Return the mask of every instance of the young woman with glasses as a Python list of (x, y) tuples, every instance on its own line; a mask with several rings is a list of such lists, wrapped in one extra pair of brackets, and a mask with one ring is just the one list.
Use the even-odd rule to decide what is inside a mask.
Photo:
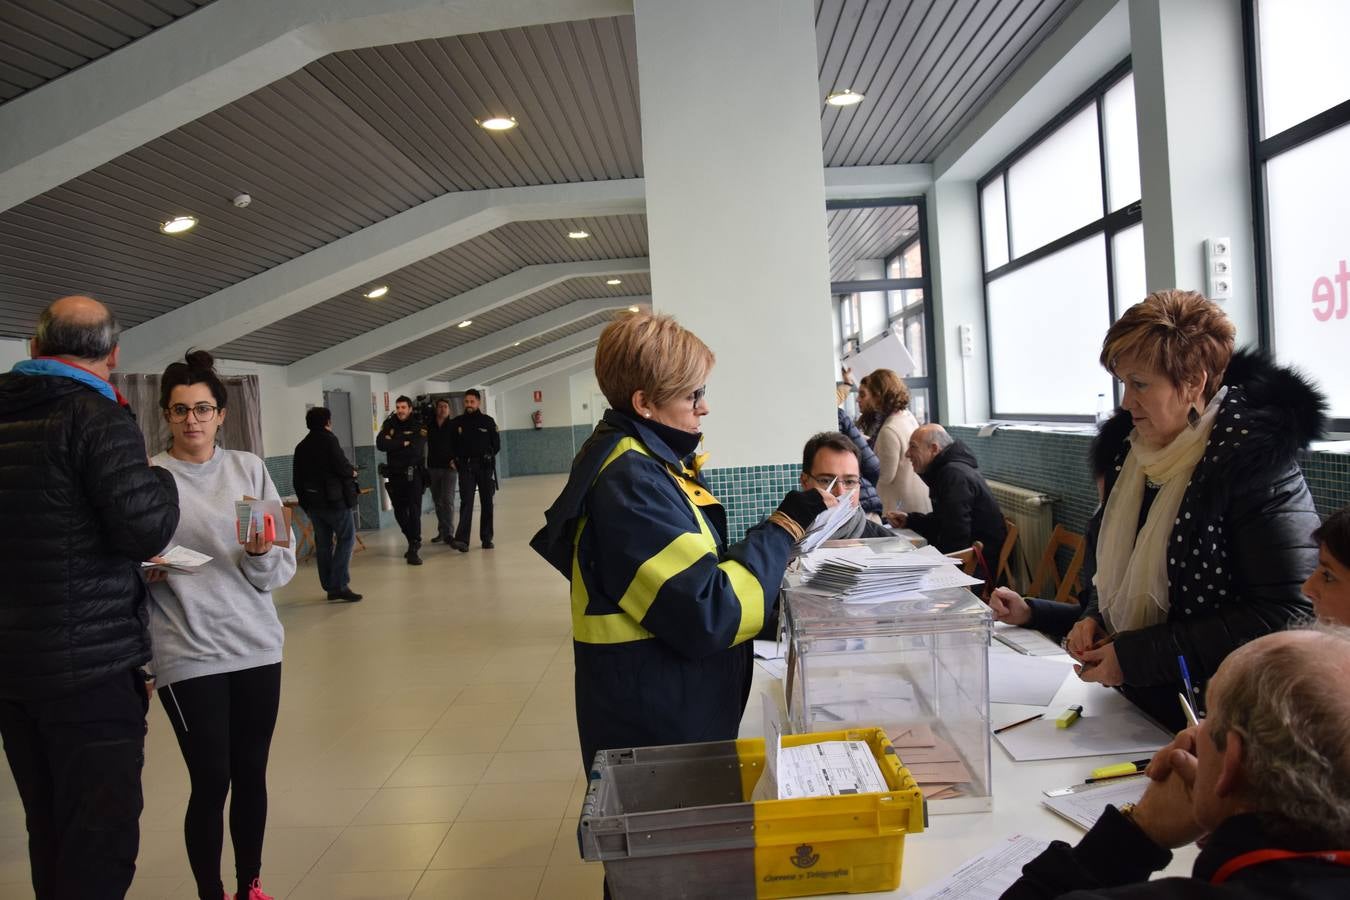
[(238, 900), (270, 900), (260, 886), (261, 857), (267, 809), (266, 766), (279, 703), (283, 633), (270, 593), (288, 583), (297, 568), (293, 548), (274, 545), (258, 535), (241, 545), (237, 539), (234, 502), (244, 498), (281, 499), (261, 459), (250, 453), (218, 447), (216, 439), (227, 412), (227, 393), (208, 353), (196, 350), (165, 370), (161, 384), (161, 408), (172, 434), (172, 445), (152, 461), (173, 473), (179, 491), (181, 518), (172, 542), (213, 557), (194, 574), (153, 574), (150, 625), (157, 690), (176, 734), (190, 776), (191, 792), (185, 822), (185, 842), (200, 900), (227, 900), (220, 872), (226, 794), (231, 795), (230, 830), (234, 848)]

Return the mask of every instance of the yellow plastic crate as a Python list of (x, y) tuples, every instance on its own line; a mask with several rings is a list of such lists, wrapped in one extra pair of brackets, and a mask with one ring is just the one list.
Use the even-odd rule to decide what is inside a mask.
[(604, 861), (609, 888), (616, 900), (651, 900), (655, 898), (777, 898), (893, 890), (900, 885), (905, 835), (925, 829), (926, 813), (922, 794), (881, 728), (783, 736), (784, 747), (838, 740), (864, 741), (871, 749), (890, 790), (882, 793), (754, 802), (747, 801), (764, 767), (764, 741), (760, 739), (603, 751), (597, 755), (577, 830), (583, 858)]

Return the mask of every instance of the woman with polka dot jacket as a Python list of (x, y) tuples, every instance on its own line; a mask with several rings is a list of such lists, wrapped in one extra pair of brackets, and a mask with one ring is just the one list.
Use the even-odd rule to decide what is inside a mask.
[(1310, 536), (1320, 523), (1295, 454), (1322, 432), (1326, 399), (1299, 375), (1250, 350), (1233, 353), (1235, 328), (1219, 307), (1196, 292), (1156, 292), (1129, 309), (1106, 333), (1100, 363), (1123, 384), (1123, 401), (1117, 415), (1132, 421), (1108, 466), (1101, 531), (1089, 552), (1096, 555), (1093, 595), (1066, 642), (1082, 679), (1120, 688), (1129, 699), (1164, 724), (1178, 730), (1186, 725), (1176, 695), (1186, 691), (1179, 658), (1184, 658), (1198, 705), (1205, 682), (1228, 654), (1242, 644), (1310, 615), (1312, 609), (1299, 587), (1317, 565), (1317, 548)]

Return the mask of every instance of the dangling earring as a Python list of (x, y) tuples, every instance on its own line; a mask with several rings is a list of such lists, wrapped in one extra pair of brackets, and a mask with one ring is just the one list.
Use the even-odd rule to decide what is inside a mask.
[(1189, 408), (1187, 416), (1188, 423), (1191, 428), (1196, 428), (1200, 421), (1201, 415), (1197, 408), (1193, 405)]

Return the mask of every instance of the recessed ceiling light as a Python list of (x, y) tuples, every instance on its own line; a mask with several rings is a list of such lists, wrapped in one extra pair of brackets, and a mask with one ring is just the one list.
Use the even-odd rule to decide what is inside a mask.
[(589, 238), (590, 234), (583, 230), (572, 230), (574, 231), (569, 231), (567, 236), (571, 239), (577, 240)]
[(512, 346), (515, 347), (521, 346), (520, 345), (520, 343), (522, 342), (514, 342)]
[(479, 125), (485, 129), (493, 131), (506, 131), (517, 127), (518, 123), (514, 116), (494, 116), (480, 120), (476, 120)]
[(826, 102), (832, 106), (841, 107), (853, 106), (861, 102), (865, 99), (865, 95), (854, 91), (850, 89), (845, 89), (841, 91), (834, 91), (827, 95)]
[(465, 320), (458, 323), (457, 327), (462, 328), (468, 327), (472, 324), (472, 320)]
[(366, 299), (375, 300), (382, 298), (389, 292), (389, 287), (386, 285), (381, 285), (371, 289), (363, 294)]
[(611, 278), (606, 281), (606, 284), (612, 286), (620, 285), (622, 283), (621, 279), (617, 278)]
[(633, 306), (629, 306), (628, 309), (629, 312), (635, 313), (639, 311), (639, 307), (635, 305)]
[(195, 227), (198, 223), (198, 219), (194, 216), (186, 215), (182, 215), (163, 222), (158, 226), (161, 232), (167, 234), (177, 234), (185, 232)]

